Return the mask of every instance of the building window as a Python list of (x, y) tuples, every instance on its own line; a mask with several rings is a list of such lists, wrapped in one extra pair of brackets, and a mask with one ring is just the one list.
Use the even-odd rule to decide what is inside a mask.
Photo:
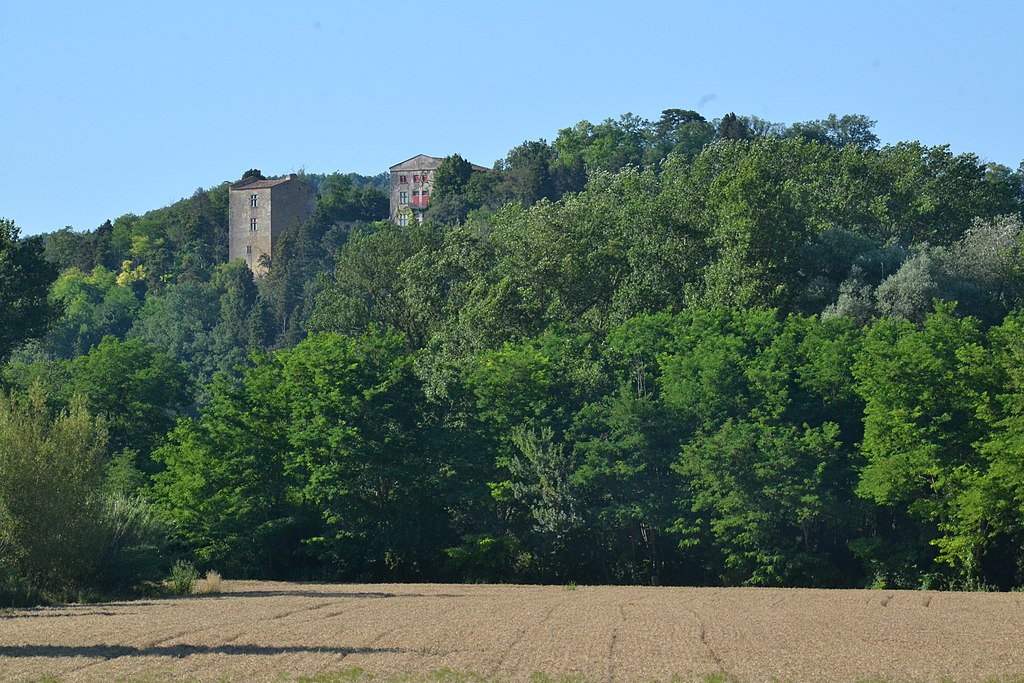
[(421, 177), (421, 179), (423, 183), (427, 183), (428, 181), (428, 176), (425, 172)]
[(246, 247), (246, 251), (247, 255), (251, 255), (252, 253), (252, 247), (251, 245), (247, 245)]
[(420, 182), (420, 176), (418, 175), (413, 175), (415, 184)]
[(257, 218), (253, 217), (254, 218), (251, 218), (250, 226), (250, 230), (253, 231), (257, 231)]
[(256, 207), (258, 206), (258, 195), (256, 194), (252, 194), (250, 200), (251, 207), (255, 208)]
[(428, 203), (428, 194), (426, 191), (422, 192), (421, 201), (421, 205), (425, 207)]
[(408, 192), (406, 191), (401, 191), (400, 194), (400, 205), (404, 205), (408, 204)]
[(412, 204), (415, 205), (419, 205), (420, 201), (420, 192), (418, 191), (413, 191), (412, 194)]
[(400, 175), (400, 182), (401, 184), (405, 184), (409, 181), (406, 175)]
[(408, 219), (406, 214), (402, 214), (398, 216), (398, 225), (404, 227), (408, 225)]

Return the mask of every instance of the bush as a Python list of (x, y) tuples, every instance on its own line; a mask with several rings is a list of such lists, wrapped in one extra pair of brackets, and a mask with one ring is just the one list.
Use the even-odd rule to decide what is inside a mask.
[(199, 575), (192, 563), (183, 560), (179, 560), (172, 566), (169, 582), (172, 592), (178, 595), (189, 595), (193, 593), (195, 585)]
[(107, 432), (104, 420), (89, 413), (83, 398), (73, 398), (68, 409), (55, 414), (48, 408), (42, 389), (37, 384), (25, 394), (0, 395), (0, 604), (66, 601), (88, 595), (123, 594), (146, 582), (159, 580), (166, 572), (164, 552), (170, 534), (145, 501), (120, 491), (124, 487), (110, 485), (105, 460)]
[(213, 594), (222, 592), (222, 576), (217, 572), (212, 570), (207, 572), (203, 580), (195, 587), (195, 592), (201, 594)]
[(100, 493), (103, 482), (102, 458), (106, 443), (106, 429), (102, 419), (90, 415), (82, 400), (74, 399), (68, 409), (54, 416), (47, 407), (43, 393), (38, 384), (25, 395), (0, 395), (0, 548), (5, 566), (0, 569), (6, 577), (4, 588), (39, 592), (56, 601), (71, 598), (91, 580), (102, 531), (103, 501)]
[(165, 522), (155, 514), (150, 504), (140, 497), (117, 494), (109, 494), (104, 501), (103, 514), (99, 522), (102, 532), (95, 571), (93, 575), (94, 587), (105, 592), (123, 593), (148, 582), (158, 582), (165, 574), (167, 567), (165, 556), (170, 533)]

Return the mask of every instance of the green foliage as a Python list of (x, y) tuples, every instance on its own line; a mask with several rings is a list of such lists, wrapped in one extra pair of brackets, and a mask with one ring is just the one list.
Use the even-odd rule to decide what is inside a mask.
[(447, 156), (443, 160), (434, 174), (433, 185), (434, 197), (438, 199), (461, 193), (469, 181), (473, 171), (471, 164), (459, 154)]
[(864, 150), (873, 149), (878, 146), (879, 140), (872, 130), (877, 122), (863, 115), (845, 115), (839, 118), (834, 114), (830, 114), (827, 119), (793, 124), (786, 132), (787, 136), (800, 137), (806, 140), (835, 146), (840, 148), (851, 145)]
[(184, 366), (191, 377), (203, 383), (208, 382), (217, 369), (228, 369), (239, 361), (238, 355), (245, 351), (232, 346), (228, 352), (228, 358), (220, 358), (215, 350), (214, 329), (220, 321), (218, 302), (218, 289), (208, 283), (187, 282), (168, 287), (159, 294), (149, 294), (128, 334), (129, 338), (138, 338), (150, 346), (173, 358)]
[(286, 469), (286, 407), (281, 405), (279, 381), (270, 368), (261, 365), (248, 371), (238, 387), (225, 375), (215, 376), (211, 400), (196, 420), (182, 420), (152, 456), (166, 468), (154, 476), (150, 498), (175, 525), (175, 530), (202, 564), (214, 564), (231, 574), (244, 576), (257, 571), (261, 576), (277, 578), (301, 565), (304, 554), (299, 544), (303, 525), (301, 501), (295, 480)]
[(1024, 572), (1017, 552), (1024, 529), (1024, 463), (1021, 458), (1024, 435), (1022, 418), (1024, 408), (1024, 338), (1020, 312), (1008, 317), (1001, 325), (988, 332), (989, 355), (979, 362), (990, 364), (1002, 381), (992, 400), (985, 401), (978, 410), (988, 428), (986, 436), (975, 445), (982, 460), (976, 472), (966, 472), (957, 496), (951, 503), (950, 520), (942, 525), (944, 535), (937, 541), (941, 558), (954, 566), (966, 569), (968, 574), (992, 581), (1004, 590), (1024, 584)]
[(444, 538), (436, 534), (437, 499), (443, 468), (429, 442), (429, 418), (423, 411), (422, 392), (411, 371), (411, 359), (403, 355), (405, 341), (398, 335), (370, 332), (357, 339), (330, 334), (314, 335), (292, 349), (259, 359), (236, 388), (223, 377), (215, 384), (213, 400), (196, 421), (182, 421), (156, 456), (167, 468), (155, 477), (154, 496), (200, 559), (236, 573), (255, 566), (271, 577), (320, 563), (332, 577), (417, 576)]
[(138, 482), (127, 484), (123, 481), (116, 489), (108, 478), (100, 524), (102, 531), (102, 541), (95, 549), (94, 569), (89, 579), (90, 585), (108, 594), (123, 595), (140, 586), (158, 582), (164, 575), (169, 556), (171, 531), (150, 503), (134, 493), (140, 487)]
[(443, 549), (448, 558), (445, 564), (445, 574), (463, 581), (480, 581), (509, 580), (516, 577), (517, 561), (520, 557), (521, 541), (512, 535), (494, 536), (489, 534), (465, 535), (461, 544)]
[(475, 172), (471, 163), (456, 153), (445, 158), (433, 174), (433, 193), (430, 206), (426, 217), (433, 222), (446, 225), (454, 225), (464, 222), (471, 210), (479, 208), (483, 199), (478, 188), (470, 188), (474, 176), (483, 175)]
[(857, 391), (865, 400), (864, 438), (862, 449), (867, 458), (859, 489), (861, 494), (883, 504), (908, 503), (912, 512), (924, 519), (936, 519), (947, 487), (955, 484), (949, 478), (953, 468), (973, 464), (977, 459), (973, 445), (983, 433), (983, 423), (978, 419), (978, 408), (991, 386), (989, 372), (977, 359), (982, 338), (975, 320), (954, 318), (952, 307), (939, 306), (920, 329), (905, 323), (882, 321), (873, 326), (865, 338), (861, 355), (854, 371), (857, 378)]
[(855, 467), (852, 446), (858, 432), (843, 433), (842, 425), (855, 426), (848, 413), (858, 408), (849, 404), (852, 328), (844, 323), (824, 325), (813, 319), (790, 317), (782, 321), (771, 311), (716, 311), (690, 311), (677, 317), (674, 345), (658, 358), (661, 373), (660, 384), (665, 403), (688, 429), (675, 470), (683, 476), (690, 499), (674, 529), (682, 533), (685, 546), (710, 542), (720, 554), (720, 578), (727, 583), (779, 585), (798, 583), (843, 584), (854, 571), (844, 544), (858, 533), (850, 488)]
[[(70, 358), (87, 353), (107, 335), (123, 339), (130, 328), (142, 305), (141, 291), (138, 285), (123, 278), (119, 281), (118, 273), (97, 265), (89, 274), (73, 269), (63, 272), (50, 290), (50, 300), (65, 312), (47, 337), (47, 346), (53, 356), (60, 358)], [(132, 265), (126, 262), (126, 269)]]
[(37, 385), (25, 394), (0, 395), (0, 551), (0, 594), (28, 593), (43, 599), (66, 600), (84, 590), (111, 592), (127, 591), (162, 574), (167, 533), (144, 502), (107, 493), (103, 462), (106, 449), (106, 426), (103, 420), (90, 414), (83, 399), (75, 398), (67, 409), (54, 414), (48, 408), (41, 388)]
[(112, 451), (133, 449), (146, 455), (155, 444), (174, 424), (180, 411), (191, 404), (190, 382), (183, 368), (172, 359), (134, 338), (122, 343), (108, 336), (88, 354), (67, 363), (68, 384), (52, 389), (54, 395), (65, 400), (76, 394), (85, 397), (90, 410), (106, 417)]
[(103, 477), (102, 458), (105, 451), (106, 430), (102, 421), (90, 415), (83, 400), (76, 400), (66, 412), (52, 417), (38, 385), (27, 396), (7, 395), (0, 397), (0, 505), (7, 525), (0, 535), (7, 539), (6, 561), (13, 565), (16, 575), (28, 584), (50, 592), (71, 591), (85, 581), (92, 567), (93, 553), (100, 541), (97, 520), (101, 515), (102, 501), (99, 495)]
[[(524, 141), (484, 173), (454, 154), (438, 170), (426, 224), (385, 224), (388, 175), (302, 174), (319, 195), (314, 215), (280, 234), (269, 275), (255, 282), (242, 262), (227, 264), (227, 183), (141, 216), (127, 215), (85, 234), (66, 229), (45, 237), (45, 252), (7, 223), (0, 263), (0, 289), (15, 312), (60, 273), (43, 308), (25, 308), (28, 323), (2, 325), (3, 383), (26, 391), (38, 381), (46, 425), (78, 405), (108, 433), (83, 499), (94, 520), (84, 541), (94, 558), (71, 572), (121, 590), (165, 574), (166, 521), (192, 559), (236, 575), (279, 578), (416, 579), (846, 586), (1012, 587), (1024, 583), (1024, 512), (1022, 451), (1022, 173), (912, 141), (881, 146), (868, 116), (846, 115), (784, 125), (733, 113), (713, 122), (690, 110), (666, 109), (655, 122), (630, 114), (561, 129), (554, 141)], [(10, 595), (90, 583), (70, 576), (21, 580), (21, 513), (0, 505), (0, 577)]]
[[(865, 400), (864, 435), (861, 449), (865, 459), (856, 493), (893, 511), (884, 527), (879, 529), (875, 544), (866, 550), (883, 557), (905, 557), (919, 571), (935, 557), (926, 544), (945, 546), (948, 560), (957, 554), (964, 576), (977, 577), (978, 561), (952, 550), (951, 541), (940, 540), (939, 529), (956, 527), (949, 517), (957, 510), (964, 514), (964, 489), (984, 472), (984, 460), (976, 447), (988, 430), (984, 417), (991, 412), (991, 397), (998, 389), (1000, 367), (990, 364), (983, 346), (984, 339), (975, 320), (954, 318), (952, 306), (938, 305), (920, 328), (904, 322), (879, 321), (867, 334), (854, 369), (857, 391)], [(906, 569), (881, 563), (889, 573), (905, 573)], [(889, 547), (894, 544), (903, 548), (898, 552)]]
[(55, 269), (43, 258), (43, 241), (38, 238), (20, 239), (19, 230), (12, 221), (0, 217), (0, 361), (5, 360), (17, 346), (27, 340), (40, 337), (47, 331), (60, 310), (60, 303), (47, 300), (47, 292), (56, 275)]
[(753, 132), (744, 120), (736, 116), (736, 113), (728, 113), (719, 121), (717, 133), (719, 138), (725, 140), (746, 140), (753, 137)]
[(172, 566), (170, 575), (168, 580), (173, 593), (177, 595), (189, 595), (193, 593), (195, 588), (195, 583), (199, 577), (199, 573), (195, 567), (189, 562), (183, 560), (179, 560)]
[(338, 255), (333, 281), (325, 283), (317, 298), (306, 328), (313, 332), (330, 331), (356, 336), (372, 324), (402, 332), (417, 346), (422, 345), (427, 335), (426, 327), (432, 323), (425, 311), (417, 311), (407, 300), (405, 279), (400, 271), (402, 264), (422, 251), (433, 252), (442, 235), (430, 225), (416, 225), (403, 228), (388, 223), (374, 225), (375, 229), (355, 234)]

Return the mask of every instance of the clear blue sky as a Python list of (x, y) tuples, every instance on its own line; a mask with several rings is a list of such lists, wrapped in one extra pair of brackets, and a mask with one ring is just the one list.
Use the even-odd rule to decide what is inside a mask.
[(488, 167), (524, 139), (553, 139), (560, 128), (630, 112), (654, 120), (664, 108), (693, 108), (710, 119), (732, 111), (786, 123), (859, 112), (875, 119), (882, 142), (916, 139), (930, 145), (941, 144), (1016, 168), (1024, 157), (1020, 39), (1024, 28), (1024, 4), (1016, 0), (841, 2), (655, 1), (377, 2), (61, 2), (0, 0), (0, 216), (12, 219), (28, 234), (62, 228), (93, 229), (105, 219), (158, 208), (256, 167), (271, 175), (293, 171), (378, 173), (417, 153), (443, 156), (455, 152)]

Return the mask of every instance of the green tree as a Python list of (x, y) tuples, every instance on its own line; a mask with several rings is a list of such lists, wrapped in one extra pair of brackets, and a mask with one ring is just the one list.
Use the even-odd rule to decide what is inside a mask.
[(989, 430), (977, 445), (981, 460), (976, 468), (959, 467), (960, 488), (950, 502), (950, 516), (939, 525), (943, 535), (936, 540), (940, 561), (945, 562), (970, 580), (1008, 590), (1023, 584), (1021, 541), (1024, 536), (1024, 463), (1021, 458), (1024, 442), (1024, 332), (1021, 314), (1017, 311), (987, 333), (988, 353), (977, 360), (994, 369), (1000, 387), (990, 402), (982, 403), (979, 413)]
[(736, 155), (737, 159), (711, 181), (703, 211), (703, 220), (707, 222), (714, 253), (713, 261), (705, 271), (705, 296), (710, 303), (747, 307), (753, 305), (791, 305), (803, 266), (800, 247), (814, 234), (814, 225), (808, 220), (807, 187), (793, 180), (813, 152), (800, 144), (770, 139), (759, 139), (750, 143), (733, 143), (723, 152)]
[(432, 195), (426, 217), (430, 221), (445, 225), (456, 225), (465, 221), (470, 211), (480, 207), (480, 203), (472, 203), (467, 196), (467, 190), (474, 172), (472, 164), (458, 154), (445, 157), (434, 173)]
[(129, 338), (138, 338), (154, 348), (172, 357), (186, 369), (190, 377), (196, 380), (197, 386), (208, 383), (217, 369), (227, 369), (231, 366), (221, 362), (214, 348), (213, 330), (219, 321), (218, 290), (210, 283), (185, 282), (170, 286), (160, 293), (148, 295), (128, 335)]
[(41, 390), (37, 386), (27, 396), (0, 396), (0, 507), (6, 514), (9, 526), (4, 530), (9, 548), (4, 558), (9, 570), (25, 585), (62, 594), (80, 585), (92, 567), (91, 554), (99, 543), (96, 520), (101, 514), (102, 501), (97, 495), (103, 476), (102, 459), (105, 448), (104, 424), (89, 413), (83, 401), (75, 401), (66, 413), (51, 417)]
[(718, 138), (725, 140), (746, 140), (753, 137), (753, 133), (745, 121), (737, 117), (735, 113), (728, 113), (719, 121), (718, 128)]
[(872, 130), (877, 122), (864, 115), (845, 115), (839, 118), (834, 114), (830, 114), (826, 119), (795, 123), (786, 131), (787, 136), (800, 137), (807, 140), (835, 146), (840, 148), (851, 145), (863, 150), (876, 149), (880, 141)]
[(19, 239), (20, 231), (12, 221), (0, 218), (0, 361), (6, 359), (16, 346), (27, 340), (43, 336), (55, 320), (61, 308), (60, 302), (48, 300), (48, 289), (56, 276), (56, 270), (44, 259), (42, 240), (37, 238)]
[(464, 382), (476, 405), (471, 425), (477, 432), (475, 447), (489, 454), (492, 466), (485, 469), (491, 490), (490, 524), (483, 527), (490, 534), (513, 533), (522, 541), (524, 550), (534, 553), (535, 565), (528, 569), (534, 577), (552, 579), (593, 570), (593, 556), (584, 541), (581, 492), (571, 478), (577, 468), (577, 456), (565, 438), (577, 411), (590, 399), (600, 395), (607, 382), (588, 336), (568, 336), (549, 329), (538, 337), (481, 354), (467, 370)]
[(213, 400), (195, 421), (183, 421), (156, 455), (167, 469), (155, 477), (154, 495), (181, 530), (186, 541), (202, 561), (223, 563), (238, 571), (258, 571), (261, 576), (295, 576), (314, 571), (335, 579), (372, 579), (428, 576), (440, 564), (441, 550), (448, 540), (445, 527), (446, 479), (443, 451), (433, 445), (431, 419), (401, 336), (371, 331), (356, 339), (334, 334), (315, 334), (293, 348), (258, 358), (237, 388), (224, 378), (215, 383)]
[(857, 508), (852, 493), (855, 469), (853, 444), (858, 436), (856, 403), (851, 404), (853, 327), (845, 321), (820, 322), (795, 316), (781, 320), (774, 311), (713, 309), (680, 314), (670, 351), (659, 357), (661, 390), (666, 405), (688, 429), (676, 467), (689, 494), (680, 500), (681, 514), (674, 530), (683, 535), (685, 547), (713, 549), (711, 571), (716, 581), (757, 585), (850, 585), (860, 575), (846, 545), (859, 536)]
[(654, 127), (654, 140), (647, 159), (647, 163), (657, 163), (673, 152), (682, 156), (689, 161), (699, 154), (705, 145), (714, 140), (716, 133), (716, 128), (697, 112), (690, 110), (668, 109), (663, 111), (661, 117)]
[(131, 327), (142, 304), (144, 286), (132, 277), (129, 261), (123, 271), (129, 276), (119, 278), (118, 274), (99, 266), (87, 274), (73, 268), (61, 274), (51, 288), (49, 297), (53, 305), (63, 309), (63, 316), (56, 321), (46, 340), (46, 345), (51, 354), (60, 358), (70, 358), (86, 353), (106, 336), (123, 338)]
[(433, 253), (441, 237), (440, 232), (429, 224), (401, 227), (388, 223), (381, 223), (355, 235), (338, 254), (333, 280), (327, 280), (318, 294), (308, 324), (310, 331), (331, 331), (355, 336), (364, 332), (371, 323), (405, 333), (410, 342), (419, 347), (425, 342), (426, 331), (423, 326), (422, 313), (410, 307), (405, 298), (405, 287), (401, 267), (406, 260), (424, 251)]
[(433, 183), (433, 198), (440, 199), (452, 195), (462, 194), (473, 172), (472, 165), (458, 153), (447, 157), (443, 160), (434, 174)]
[(73, 396), (83, 396), (91, 412), (105, 417), (108, 428), (111, 452), (130, 449), (139, 453), (143, 459), (138, 464), (145, 470), (152, 470), (147, 457), (158, 440), (173, 427), (182, 410), (191, 405), (191, 385), (184, 368), (168, 356), (147, 345), (139, 339), (131, 339), (123, 342), (107, 336), (90, 352), (69, 362), (66, 367), (66, 385), (53, 387), (52, 394), (62, 402), (70, 403)]
[(505, 160), (502, 172), (502, 179), (498, 185), (497, 190), (506, 201), (519, 201), (525, 206), (530, 206), (543, 199), (556, 199), (555, 177), (552, 173), (553, 154), (549, 145), (543, 140), (524, 142), (510, 151)]
[(181, 420), (152, 456), (165, 468), (154, 476), (151, 494), (155, 504), (171, 519), (178, 534), (200, 563), (233, 575), (255, 575), (267, 578), (295, 578), (316, 565), (301, 540), (318, 535), (313, 510), (301, 500), (301, 478), (292, 466), (288, 439), (289, 411), (278, 366), (263, 356), (238, 385), (222, 373), (214, 378), (211, 400), (196, 419)]
[[(952, 504), (964, 486), (964, 480), (974, 478), (984, 462), (976, 446), (988, 433), (983, 417), (995, 388), (992, 367), (985, 360), (982, 345), (983, 339), (977, 320), (953, 316), (953, 305), (938, 304), (920, 328), (907, 322), (879, 320), (867, 334), (854, 367), (857, 392), (865, 400), (864, 429), (861, 451), (865, 460), (856, 493), (882, 507), (877, 531), (866, 551), (890, 581), (913, 582), (929, 572), (936, 572), (934, 544), (940, 535), (939, 527), (949, 522)], [(965, 567), (968, 576), (977, 567)]]

